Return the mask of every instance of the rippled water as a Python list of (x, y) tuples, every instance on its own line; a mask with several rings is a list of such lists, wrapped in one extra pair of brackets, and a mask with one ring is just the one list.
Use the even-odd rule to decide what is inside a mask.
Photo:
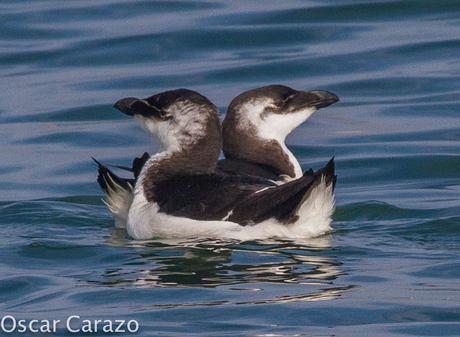
[[(153, 1), (103, 0), (96, 1), (4, 0), (0, 4), (0, 92), (1, 165), (0, 312), (22, 318), (59, 319), (75, 314), (94, 319), (137, 319), (142, 327), (138, 335), (265, 336), (460, 336), (460, 124), (458, 119), (460, 98), (460, 4), (459, 0), (375, 1)], [(288, 142), (304, 168), (319, 167), (335, 154), (338, 174), (337, 203), (332, 235), (304, 242), (134, 242), (122, 231), (114, 229), (95, 182), (95, 168), (89, 156), (124, 165), (135, 155), (158, 149), (137, 125), (112, 109), (112, 103), (120, 97), (139, 96), (185, 86), (205, 94), (224, 111), (229, 101), (241, 91), (270, 83), (283, 83), (299, 89), (327, 89), (341, 96), (341, 103), (319, 112), (293, 134)]]

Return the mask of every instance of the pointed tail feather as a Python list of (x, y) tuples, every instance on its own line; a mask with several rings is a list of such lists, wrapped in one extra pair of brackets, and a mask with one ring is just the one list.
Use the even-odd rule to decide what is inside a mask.
[(122, 188), (123, 189), (132, 189), (134, 181), (133, 179), (127, 179), (119, 177), (115, 174), (105, 165), (101, 163), (93, 157), (91, 157), (98, 167), (98, 174), (97, 181), (102, 190), (107, 194), (114, 190)]
[(115, 223), (117, 227), (125, 227), (129, 209), (132, 202), (133, 194), (134, 180), (121, 178), (114, 174), (109, 168), (98, 161), (94, 158), (92, 158), (98, 166), (98, 173), (97, 182), (105, 194), (104, 202), (114, 217)]
[[(107, 164), (107, 166), (120, 169), (125, 171), (132, 172), (134, 176), (134, 180), (138, 180), (137, 179), (144, 165), (148, 160), (151, 156), (146, 152), (144, 152), (144, 153), (141, 157), (137, 157), (133, 159), (131, 168), (129, 167), (121, 165), (117, 165)], [(92, 157), (93, 160), (97, 163), (99, 167), (106, 167), (99, 162), (94, 158)]]

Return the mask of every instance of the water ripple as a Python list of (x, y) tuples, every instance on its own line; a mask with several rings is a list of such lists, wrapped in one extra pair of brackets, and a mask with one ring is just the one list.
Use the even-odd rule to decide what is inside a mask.
[[(0, 91), (1, 177), (0, 311), (25, 318), (58, 319), (76, 313), (96, 319), (139, 319), (142, 328), (138, 335), (253, 336), (360, 336), (364, 327), (368, 336), (434, 335), (457, 336), (460, 309), (458, 303), (460, 197), (458, 108), (460, 100), (460, 42), (460, 4), (458, 0), (326, 1), (149, 1), (143, 0), (57, 1), (6, 0), (1, 2)], [(288, 137), (288, 143), (304, 169), (321, 167), (334, 154), (337, 167), (337, 206), (331, 235), (303, 242), (267, 241), (261, 242), (152, 240), (147, 242), (132, 241), (124, 230), (114, 229), (95, 180), (97, 171), (89, 156), (123, 166), (145, 151), (155, 153), (159, 147), (128, 118), (114, 111), (111, 104), (123, 96), (145, 96), (170, 88), (188, 87), (207, 95), (224, 113), (230, 100), (244, 90), (272, 83), (286, 84), (299, 89), (323, 89), (335, 92), (342, 101), (317, 113)]]

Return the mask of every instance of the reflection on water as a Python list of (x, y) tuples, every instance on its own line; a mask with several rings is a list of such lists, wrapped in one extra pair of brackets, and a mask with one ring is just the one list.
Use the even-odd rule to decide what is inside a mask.
[[(271, 241), (238, 243), (230, 241), (202, 240), (187, 241), (163, 240), (137, 242), (128, 239), (123, 230), (113, 230), (108, 242), (112, 245), (123, 247), (131, 247), (135, 252), (131, 258), (117, 268), (105, 269), (97, 279), (87, 280), (92, 284), (107, 286), (148, 288), (165, 287), (203, 287), (208, 288), (225, 287), (230, 291), (258, 292), (258, 297), (243, 301), (217, 300), (199, 303), (161, 303), (156, 306), (163, 307), (231, 304), (261, 304), (329, 300), (339, 297), (345, 291), (351, 289), (352, 285), (334, 285), (341, 273), (339, 260), (335, 257), (322, 255), (330, 246), (331, 236), (326, 236), (307, 242), (289, 242)], [(265, 287), (280, 283), (296, 285), (295, 290), (288, 287), (284, 288), (286, 293), (264, 296)]]
[[(155, 304), (150, 306), (157, 308), (169, 308), (188, 307), (205, 306), (230, 305), (267, 304), (278, 304), (296, 302), (306, 302), (321, 301), (332, 300), (338, 298), (346, 291), (350, 290), (356, 286), (352, 285), (347, 286), (328, 288), (323, 289), (309, 293), (294, 295), (288, 295), (276, 296), (272, 298), (256, 300), (238, 301), (216, 301), (193, 303), (187, 303)], [(256, 291), (260, 289), (255, 289)]]
[[(364, 328), (366, 336), (459, 336), (460, 326), (459, 288), (460, 266), (460, 130), (458, 120), (460, 89), (460, 0), (366, 0), (166, 1), (91, 0), (71, 1), (1, 0), (0, 71), (2, 76), (0, 108), (0, 183), (0, 312), (28, 318), (46, 318), (83, 313), (96, 320), (103, 317), (140, 320), (142, 328), (138, 336), (362, 336)], [(158, 151), (151, 138), (130, 120), (111, 109), (114, 101), (121, 97), (144, 95), (180, 87), (194, 89), (208, 97), (224, 113), (230, 100), (244, 90), (272, 83), (286, 84), (298, 89), (326, 89), (338, 94), (342, 102), (315, 115), (292, 133), (286, 142), (304, 169), (320, 167), (335, 154), (338, 179), (334, 234), (307, 242), (131, 241), (124, 231), (113, 230), (113, 221), (103, 205), (90, 156), (116, 164), (129, 164), (134, 154)]]

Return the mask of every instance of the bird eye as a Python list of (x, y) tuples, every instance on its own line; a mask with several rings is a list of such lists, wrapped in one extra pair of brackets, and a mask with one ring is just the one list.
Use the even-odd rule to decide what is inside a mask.
[(173, 118), (173, 116), (167, 112), (163, 110), (160, 110), (160, 118), (164, 120), (168, 120)]

